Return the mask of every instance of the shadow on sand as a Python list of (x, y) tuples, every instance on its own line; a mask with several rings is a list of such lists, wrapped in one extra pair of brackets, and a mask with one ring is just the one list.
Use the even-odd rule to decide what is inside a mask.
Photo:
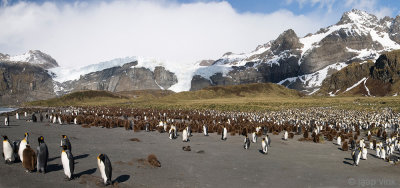
[(76, 156), (75, 155), (74, 160), (78, 160), (84, 158), (86, 158), (90, 155), (88, 154), (81, 154), (83, 155)]
[(82, 176), (83, 175), (90, 175), (96, 172), (97, 168), (94, 168), (87, 170), (74, 175), (77, 179), (78, 178)]
[(63, 166), (58, 164), (50, 164), (52, 165), (48, 165), (47, 168), (47, 173), (55, 171), (59, 171), (63, 169)]
[(118, 177), (113, 181), (113, 183), (117, 182), (118, 183), (122, 183), (126, 181), (130, 178), (130, 175), (122, 175)]
[(59, 156), (57, 157), (50, 158), (49, 157), (48, 162), (53, 161), (61, 157)]

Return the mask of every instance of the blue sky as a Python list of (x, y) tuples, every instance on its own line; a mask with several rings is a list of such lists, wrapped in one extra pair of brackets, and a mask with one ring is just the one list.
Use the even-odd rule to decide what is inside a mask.
[[(240, 13), (271, 13), (280, 9), (285, 9), (297, 14), (308, 14), (316, 12), (336, 13), (337, 12), (341, 13), (349, 10), (352, 8), (357, 8), (369, 11), (383, 9), (387, 9), (386, 15), (394, 17), (400, 13), (400, 0), (161, 0), (159, 1), (182, 3), (211, 2), (220, 2), (225, 1), (229, 3), (234, 9)], [(98, 2), (98, 0), (23, 0), (29, 2), (43, 3), (44, 2), (53, 2), (57, 3), (64, 2), (70, 3), (79, 2)], [(19, 0), (1, 0), (3, 5), (5, 2), (10, 5), (19, 2)], [(112, 0), (102, 0), (107, 2), (114, 1)]]
[(86, 1), (52, 0), (48, 1), (38, 0), (32, 1), (0, 0), (0, 25), (5, 29), (0, 29), (0, 53), (6, 53), (12, 55), (18, 55), (33, 49), (41, 50), (55, 58), (62, 66), (82, 66), (121, 57), (132, 56), (155, 57), (181, 63), (192, 63), (204, 59), (217, 59), (227, 52), (241, 53), (253, 51), (257, 46), (275, 39), (285, 30), (293, 29), (300, 38), (309, 33), (315, 33), (321, 28), (337, 23), (344, 12), (354, 8), (363, 10), (381, 17), (386, 16), (394, 17), (399, 14), (400, 0), (230, 0), (226, 1), (214, 0), (106, 0), (102, 1), (92, 0)]

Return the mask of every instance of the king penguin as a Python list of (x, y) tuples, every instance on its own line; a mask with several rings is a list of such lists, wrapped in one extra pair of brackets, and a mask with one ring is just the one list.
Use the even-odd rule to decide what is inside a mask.
[(262, 140), (262, 152), (263, 154), (267, 154), (268, 152), (268, 146), (264, 137)]
[(380, 152), (381, 156), (380, 154), (381, 159), (385, 160), (386, 156), (386, 152), (384, 148), (385, 147), (381, 147), (381, 154)]
[(283, 138), (283, 140), (287, 140), (288, 138), (288, 132), (285, 130)]
[(364, 145), (364, 147), (362, 147), (362, 158), (363, 160), (367, 160), (367, 149)]
[(63, 166), (64, 172), (67, 177), (66, 180), (71, 180), (73, 179), (74, 167), (74, 160), (73, 156), (71, 152), (67, 147), (68, 146), (64, 145), (62, 147), (61, 157), (61, 161)]
[(68, 150), (72, 152), (72, 147), (68, 137), (66, 135), (62, 135), (61, 143), (60, 147), (61, 145), (61, 147), (65, 145), (66, 147), (67, 145)]
[(107, 155), (105, 154), (100, 154), (97, 158), (97, 162), (99, 170), (101, 174), (101, 176), (105, 185), (109, 185), (113, 182), (111, 181), (112, 175), (112, 168), (111, 163)]
[(24, 159), (23, 158), (23, 152), (26, 147), (27, 144), (29, 144), (29, 140), (28, 142), (29, 137), (29, 133), (25, 133), (24, 139), (21, 140), (19, 144), (18, 155), (22, 163)]
[(9, 139), (8, 141), (8, 137), (4, 135), (3, 138), (3, 158), (5, 159), (5, 163), (8, 164), (10, 164), (14, 162), (15, 160), (14, 152), (12, 143)]
[(208, 126), (207, 125), (203, 125), (203, 132), (204, 136), (208, 136)]
[(250, 145), (250, 141), (247, 135), (246, 134), (244, 141), (244, 149), (249, 149)]
[(358, 166), (361, 155), (361, 148), (357, 148), (352, 152), (353, 164), (354, 165)]
[(376, 149), (376, 157), (380, 158), (380, 156), (381, 150), (379, 146), (377, 146)]
[(10, 124), (10, 119), (8, 113), (7, 116), (5, 118), (5, 126), (9, 126)]
[(189, 141), (188, 136), (187, 129), (184, 129), (182, 132), (183, 143), (184, 142), (188, 142)]
[(341, 136), (338, 136), (337, 139), (337, 145), (341, 146)]
[(48, 149), (46, 143), (44, 142), (44, 138), (45, 137), (41, 136), (38, 138), (38, 142), (39, 146), (37, 148), (37, 170), (40, 174), (41, 172), (46, 173), (47, 171), (47, 164), (49, 156), (48, 151)]
[(271, 139), (269, 135), (267, 133), (266, 138), (266, 139), (268, 147), (271, 147)]
[(227, 129), (224, 125), (222, 133), (221, 140), (227, 140)]
[(23, 161), (22, 163), (23, 167), (27, 169), (27, 172), (31, 172), (35, 169), (37, 161), (36, 153), (34, 151), (30, 146), (31, 145), (27, 144), (25, 149), (23, 151)]
[(20, 113), (16, 112), (16, 120), (19, 120), (19, 114)]
[(252, 135), (252, 142), (255, 143), (257, 142), (257, 137), (256, 132), (253, 132)]

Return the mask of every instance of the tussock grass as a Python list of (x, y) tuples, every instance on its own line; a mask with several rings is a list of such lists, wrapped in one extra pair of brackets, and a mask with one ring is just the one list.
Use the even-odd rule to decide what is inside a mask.
[(339, 109), (371, 111), (389, 107), (396, 111), (400, 111), (400, 97), (365, 97), (343, 96), (337, 97), (315, 96), (302, 96), (299, 92), (274, 84), (249, 84), (247, 85), (221, 87), (211, 87), (199, 91), (189, 92), (173, 93), (167, 92), (163, 94), (154, 94), (149, 95), (145, 92), (134, 92), (134, 96), (138, 93), (146, 93), (138, 97), (129, 97), (128, 92), (123, 95), (102, 91), (83, 91), (70, 94), (57, 98), (47, 100), (30, 102), (25, 104), (25, 106), (34, 107), (38, 106), (47, 107), (86, 106), (114, 106), (132, 108), (174, 109), (189, 109), (229, 111), (269, 111), (294, 108), (326, 107)]

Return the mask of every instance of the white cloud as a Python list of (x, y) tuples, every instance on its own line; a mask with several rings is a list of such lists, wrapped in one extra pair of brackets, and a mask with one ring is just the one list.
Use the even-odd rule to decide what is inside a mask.
[(0, 8), (0, 24), (4, 29), (0, 29), (0, 52), (14, 55), (23, 53), (31, 49), (39, 49), (51, 55), (63, 66), (82, 66), (116, 58), (135, 55), (153, 57), (184, 63), (191, 63), (203, 59), (217, 58), (227, 51), (238, 52), (247, 52), (253, 50), (257, 45), (265, 43), (275, 38), (286, 29), (293, 28), (300, 37), (315, 31), (332, 23), (324, 23), (320, 16), (310, 15), (296, 15), (286, 10), (281, 10), (268, 14), (237, 13), (228, 2), (205, 2), (184, 4), (168, 1), (144, 1), (133, 0), (129, 1), (94, 2), (88, 3), (81, 2), (62, 4), (56, 4), (49, 2), (41, 4), (22, 2)]

